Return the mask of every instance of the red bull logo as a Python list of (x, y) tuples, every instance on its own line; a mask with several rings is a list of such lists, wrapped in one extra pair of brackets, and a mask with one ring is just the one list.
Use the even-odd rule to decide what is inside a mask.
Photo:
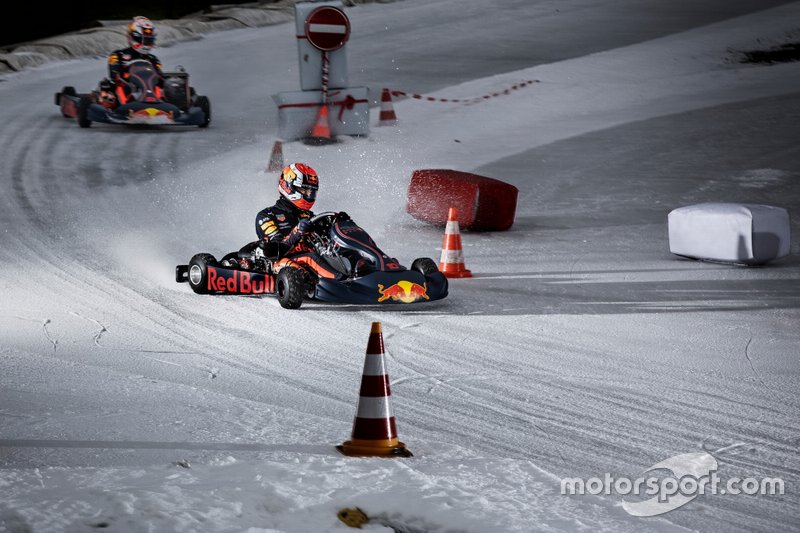
[(403, 280), (385, 289), (382, 284), (378, 284), (378, 291), (381, 295), (377, 301), (383, 302), (389, 299), (406, 303), (411, 303), (423, 299), (428, 300), (427, 289), (427, 284), (420, 285), (409, 281)]
[(166, 111), (151, 107), (140, 109), (141, 110), (129, 110), (129, 121), (134, 122), (140, 122), (154, 124), (172, 123), (174, 119), (172, 111)]
[(207, 270), (207, 278), (208, 290), (240, 294), (262, 294), (274, 292), (274, 281), (272, 277), (259, 273), (254, 273), (237, 270), (219, 270), (213, 267), (209, 266)]

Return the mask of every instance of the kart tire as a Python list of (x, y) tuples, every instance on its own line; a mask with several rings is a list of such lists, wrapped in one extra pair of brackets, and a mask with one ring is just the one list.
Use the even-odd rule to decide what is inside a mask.
[(316, 276), (311, 276), (313, 275), (306, 270), (304, 277), (305, 299), (310, 300), (315, 299), (316, 289), (316, 283), (314, 279)]
[(64, 86), (61, 92), (55, 93), (54, 101), (56, 105), (61, 106), (61, 100), (63, 96), (76, 96), (77, 94), (76, 90), (71, 86)]
[(211, 292), (208, 288), (208, 263), (217, 263), (213, 255), (205, 253), (193, 255), (188, 265), (188, 272), (187, 281), (194, 292), (198, 294), (207, 294)]
[(196, 99), (195, 105), (199, 107), (203, 111), (204, 115), (204, 120), (197, 126), (200, 128), (207, 128), (211, 121), (211, 107), (210, 100), (205, 96), (198, 96)]
[(76, 117), (78, 124), (81, 128), (86, 128), (90, 127), (92, 122), (88, 118), (88, 111), (89, 107), (93, 101), (91, 97), (87, 95), (80, 98), (77, 108), (77, 113)]
[(411, 266), (411, 270), (417, 271), (421, 273), (426, 277), (432, 274), (439, 272), (439, 269), (437, 265), (432, 259), (425, 257), (421, 258), (418, 258), (414, 260)]
[(288, 309), (298, 309), (302, 304), (306, 291), (304, 276), (303, 271), (295, 267), (285, 266), (278, 274), (276, 282), (276, 295), (282, 307)]

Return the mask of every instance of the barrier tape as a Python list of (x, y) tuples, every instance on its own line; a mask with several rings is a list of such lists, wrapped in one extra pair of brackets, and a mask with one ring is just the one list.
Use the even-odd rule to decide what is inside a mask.
[[(343, 122), (343, 114), (345, 110), (351, 111), (356, 104), (369, 103), (369, 100), (365, 99), (357, 99), (348, 94), (343, 100), (333, 101), (329, 101), (327, 105), (335, 107), (339, 106), (338, 117), (339, 122)], [(289, 108), (294, 108), (321, 107), (323, 103), (306, 103), (284, 104), (278, 105), (278, 109)], [(330, 95), (335, 96), (340, 93), (335, 92)]]
[(440, 98), (408, 93), (404, 91), (396, 90), (390, 90), (391, 96), (406, 96), (411, 98), (433, 102), (462, 103), (477, 103), (495, 97), (511, 94), (511, 91), (517, 90), (541, 81), (539, 80), (528, 80), (523, 82), (515, 84), (505, 90), (477, 97), (465, 99), (455, 98)]

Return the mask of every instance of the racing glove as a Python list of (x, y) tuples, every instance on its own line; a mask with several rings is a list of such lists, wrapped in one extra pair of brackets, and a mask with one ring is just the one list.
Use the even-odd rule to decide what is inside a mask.
[(293, 246), (299, 242), (305, 234), (309, 232), (311, 227), (311, 224), (309, 220), (304, 218), (300, 220), (300, 221), (284, 239), (283, 243), (289, 246)]
[(302, 234), (308, 233), (311, 229), (311, 222), (306, 218), (300, 220), (297, 226), (297, 230)]

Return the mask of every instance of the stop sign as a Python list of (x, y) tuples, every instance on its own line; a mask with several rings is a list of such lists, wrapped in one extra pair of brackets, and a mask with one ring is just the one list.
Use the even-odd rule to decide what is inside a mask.
[(341, 48), (347, 41), (349, 36), (350, 28), (349, 20), (343, 11), (335, 7), (329, 6), (321, 6), (310, 13), (306, 19), (305, 24), (305, 35), (309, 42), (316, 48), (322, 51), (332, 51)]

